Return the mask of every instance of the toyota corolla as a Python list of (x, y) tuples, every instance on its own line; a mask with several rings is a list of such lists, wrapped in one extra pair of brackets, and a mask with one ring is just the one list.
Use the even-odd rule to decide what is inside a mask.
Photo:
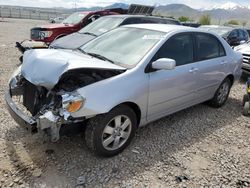
[(13, 75), (10, 80), (8, 89), (5, 96), (8, 108), (13, 118), (21, 125), (33, 132), (44, 131), (51, 136), (52, 141), (56, 141), (61, 137), (59, 133), (61, 126), (70, 126), (75, 123), (79, 123), (86, 127), (85, 135), (86, 143), (96, 154), (104, 156), (111, 156), (119, 153), (129, 144), (138, 128), (160, 118), (197, 104), (208, 101), (210, 105), (217, 108), (223, 106), (227, 100), (232, 85), (241, 76), (242, 55), (233, 51), (227, 43), (221, 37), (202, 30), (181, 26), (154, 24), (141, 24), (121, 27), (108, 32), (76, 50), (67, 50), (45, 49), (27, 51), (24, 55), (24, 62)]

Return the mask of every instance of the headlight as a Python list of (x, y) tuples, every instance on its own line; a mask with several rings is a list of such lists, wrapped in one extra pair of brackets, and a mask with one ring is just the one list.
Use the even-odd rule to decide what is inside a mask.
[(72, 113), (76, 112), (81, 109), (84, 105), (85, 101), (85, 99), (77, 93), (73, 93), (75, 94), (66, 94), (62, 95), (62, 105), (63, 109), (64, 109), (70, 113)]
[(9, 81), (10, 86), (12, 89), (16, 87), (16, 85), (19, 80), (21, 73), (21, 64), (13, 73), (11, 76), (10, 80)]
[(53, 33), (53, 31), (40, 31), (40, 33), (39, 34), (41, 39), (47, 38), (51, 36)]

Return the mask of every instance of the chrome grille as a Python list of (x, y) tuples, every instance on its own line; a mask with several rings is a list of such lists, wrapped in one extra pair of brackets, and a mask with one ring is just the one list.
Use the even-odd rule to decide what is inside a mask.
[(250, 54), (243, 54), (243, 63), (245, 63), (250, 64), (250, 61), (249, 63), (250, 59)]
[(38, 29), (31, 29), (31, 39), (40, 39), (40, 31), (42, 30)]

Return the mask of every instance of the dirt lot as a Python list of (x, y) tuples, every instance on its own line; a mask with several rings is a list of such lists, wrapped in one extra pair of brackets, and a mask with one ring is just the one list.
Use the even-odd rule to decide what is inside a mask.
[(63, 136), (59, 143), (52, 143), (46, 142), (41, 135), (31, 135), (15, 123), (5, 108), (4, 91), (11, 73), (17, 66), (20, 53), (14, 47), (16, 41), (20, 41), (29, 37), (29, 29), (34, 26), (43, 23), (40, 21), (10, 19), (0, 23), (0, 106), (0, 187), (119, 187), (250, 187), (250, 127), (249, 118), (241, 116), (241, 99), (245, 92), (244, 81), (235, 84), (227, 104), (222, 109), (213, 109), (203, 104), (193, 107), (157, 121), (139, 130), (131, 145), (121, 154), (112, 158), (101, 158), (97, 157), (87, 150), (82, 133)]

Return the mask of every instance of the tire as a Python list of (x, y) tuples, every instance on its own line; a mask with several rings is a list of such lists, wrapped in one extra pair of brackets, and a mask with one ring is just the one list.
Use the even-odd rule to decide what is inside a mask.
[(213, 107), (218, 108), (222, 107), (226, 102), (228, 98), (232, 84), (230, 80), (228, 79), (230, 78), (226, 78), (221, 84), (217, 90), (213, 98), (209, 101), (209, 105)]
[(121, 105), (108, 112), (110, 113), (99, 115), (90, 119), (87, 124), (85, 132), (85, 139), (87, 147), (91, 150), (96, 154), (100, 156), (109, 157), (116, 155), (123, 151), (129, 144), (134, 136), (137, 128), (137, 120), (135, 112), (130, 108), (126, 105)]

